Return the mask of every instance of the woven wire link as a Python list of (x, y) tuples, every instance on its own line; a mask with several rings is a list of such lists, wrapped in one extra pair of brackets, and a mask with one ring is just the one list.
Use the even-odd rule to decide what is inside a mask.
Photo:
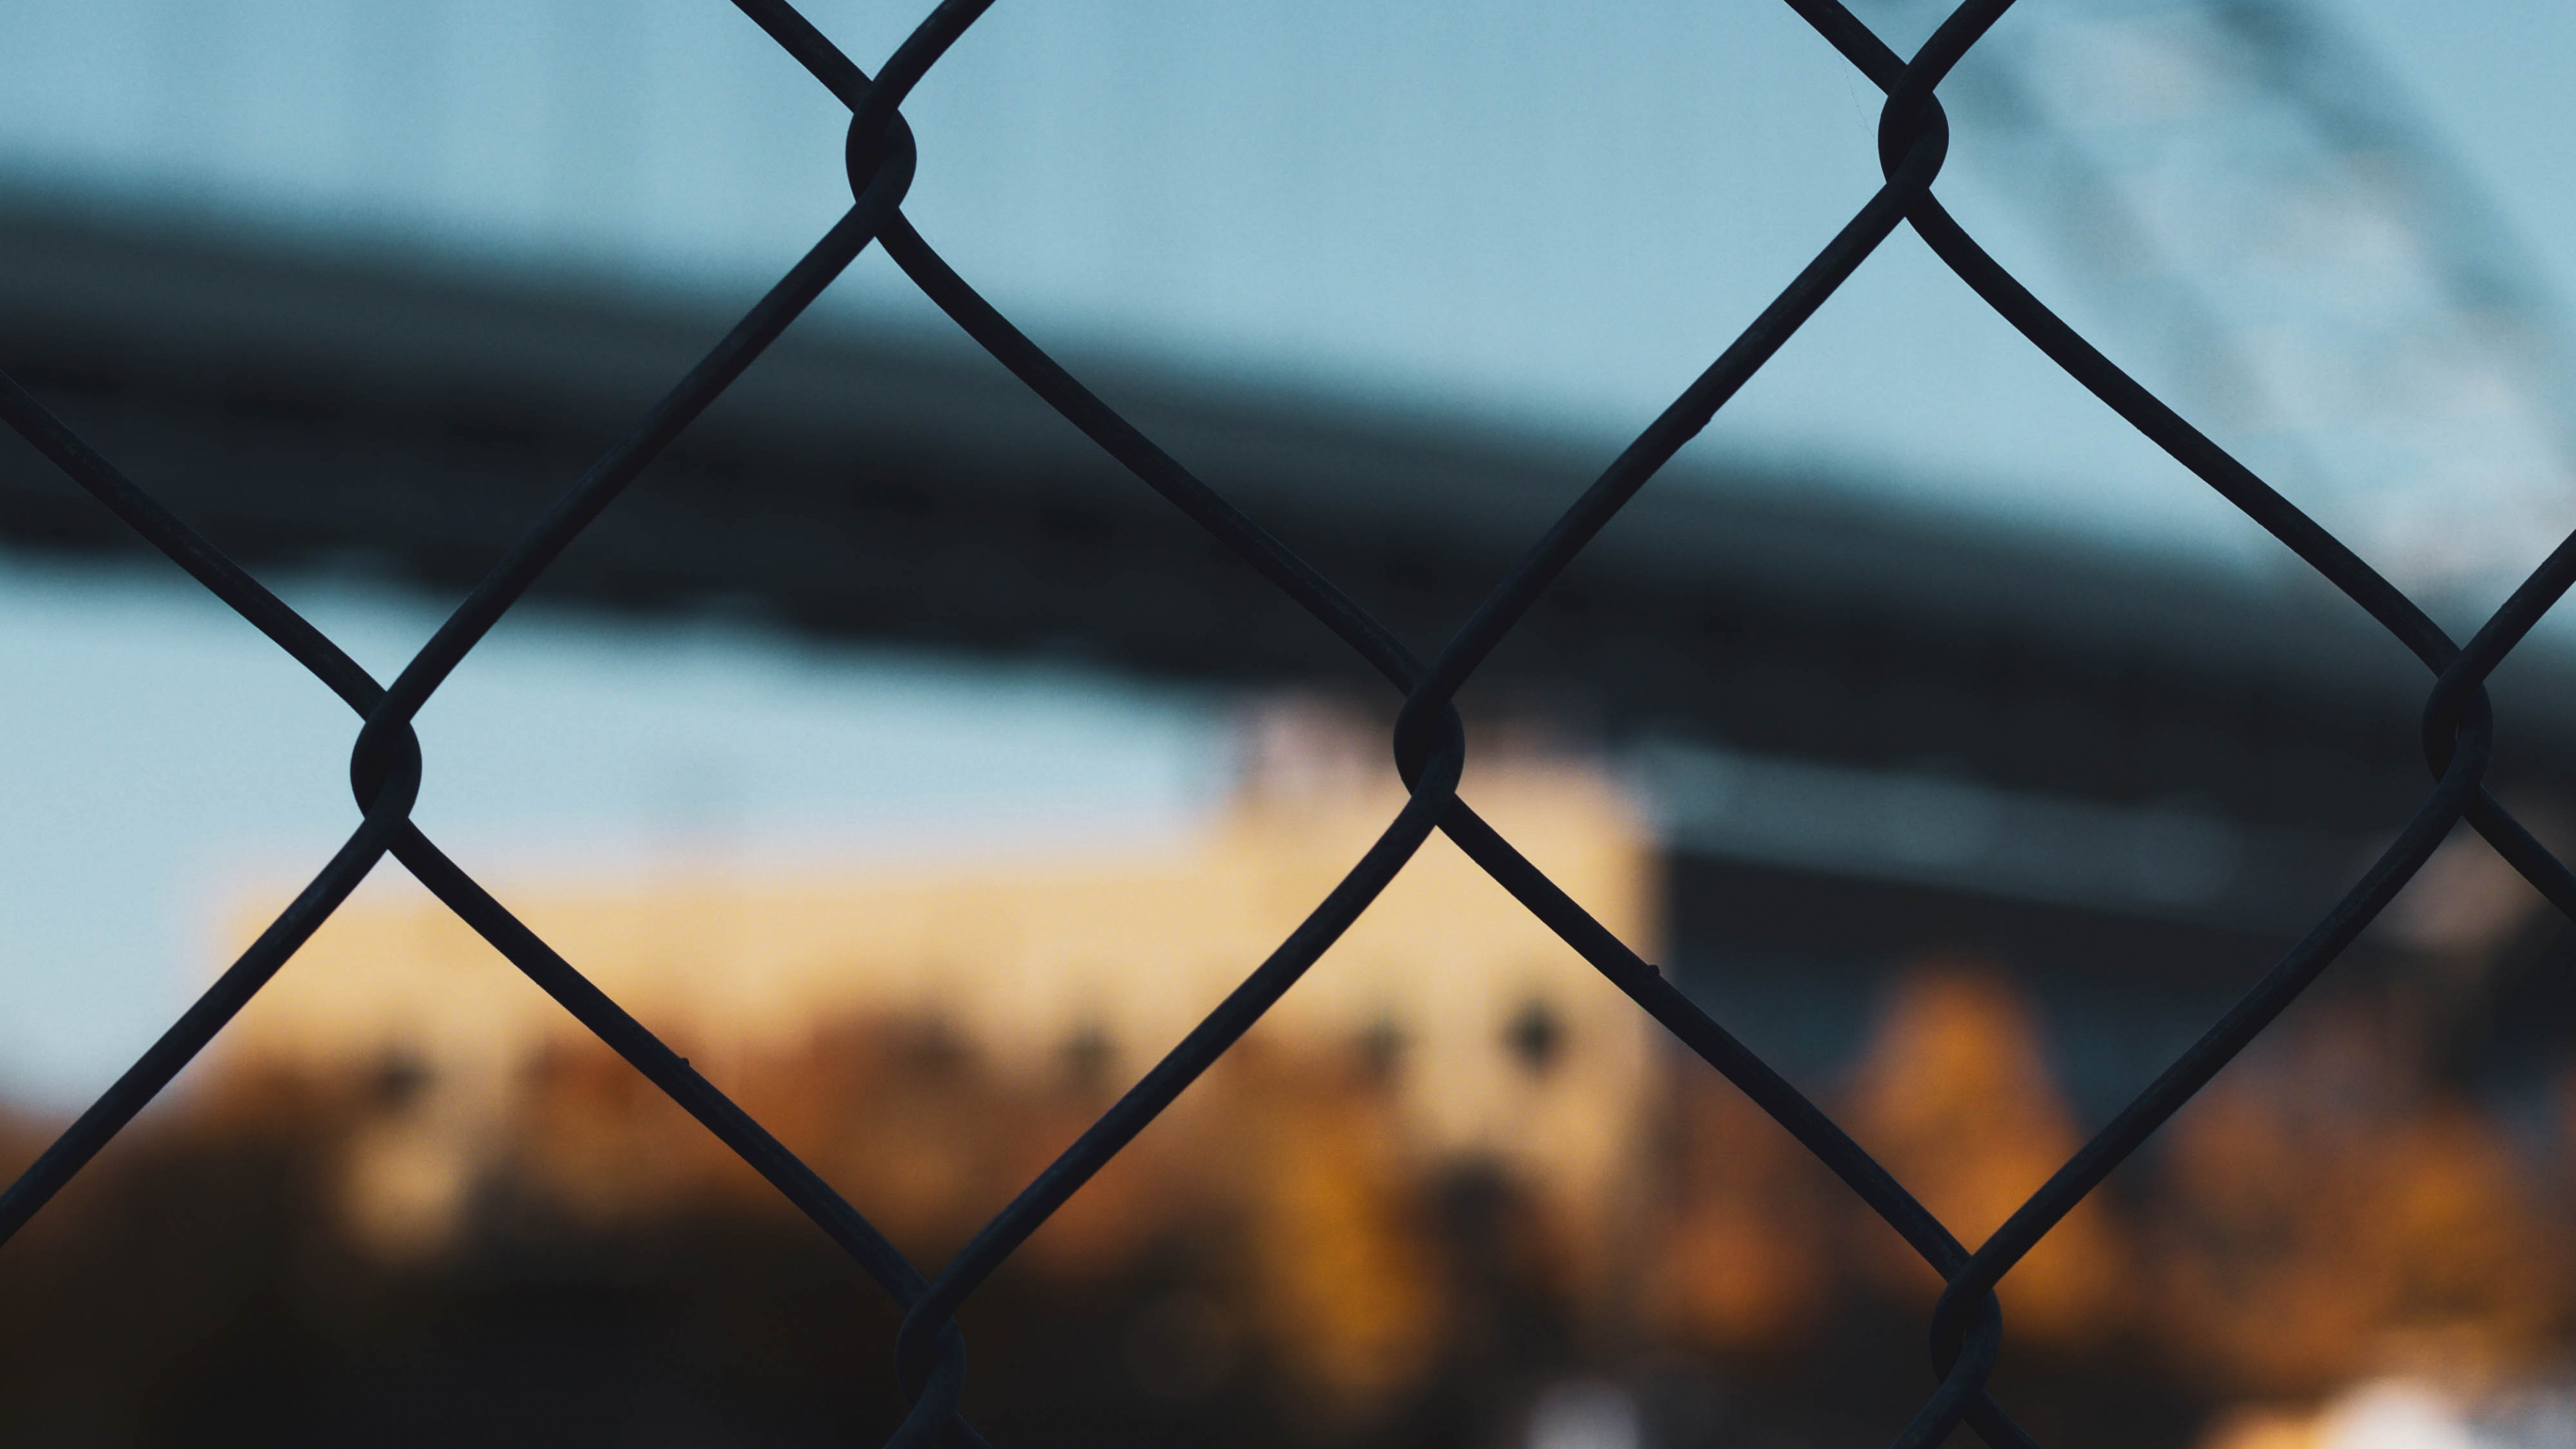
[[(349, 769), (362, 823), (288, 907), (140, 1058), (0, 1195), (0, 1244), (14, 1234), (209, 1042), (388, 854), (549, 995), (732, 1149), (832, 1238), (905, 1310), (894, 1367), (910, 1408), (889, 1444), (983, 1444), (958, 1410), (967, 1358), (955, 1311), (1043, 1222), (1241, 1037), (1364, 911), (1436, 829), (1621, 990), (1781, 1124), (1922, 1256), (1947, 1282), (1929, 1325), (1935, 1390), (1894, 1441), (1902, 1449), (1935, 1445), (1963, 1421), (1995, 1449), (2034, 1443), (1986, 1390), (2003, 1338), (1996, 1286), (2049, 1231), (2323, 972), (2464, 819), (2563, 912), (2576, 919), (2576, 879), (2483, 788), (2494, 730), (2483, 682), (2576, 578), (2576, 536), (2561, 544), (2462, 647), (2360, 558), (2094, 349), (1984, 252), (1932, 194), (1949, 142), (1935, 88), (2013, 0), (1965, 0), (1910, 59), (1899, 56), (1835, 0), (1785, 1), (1885, 96), (1877, 136), (1885, 183), (1800, 273), (1555, 521), (1427, 664), (1349, 597), (1083, 386), (953, 272), (900, 210), (917, 161), (901, 101), (992, 0), (944, 0), (871, 78), (784, 0), (734, 3), (846, 106), (851, 209), (627, 435), (573, 484), (385, 685), (85, 443), (12, 379), (0, 374), (0, 417), (108, 508), (311, 671), (362, 719)], [(442, 682), (553, 561), (872, 241), (955, 323), (1065, 419), (1309, 612), (1402, 693), (1392, 752), (1409, 799), (1363, 856), (1275, 951), (933, 1276), (926, 1276), (816, 1173), (540, 939), (410, 821), (424, 766), (411, 722)], [(2434, 675), (2422, 716), (2422, 747), (2434, 785), (2411, 820), (2355, 884), (2247, 993), (1972, 1252), (1822, 1111), (1542, 874), (1458, 795), (1467, 737), (1452, 700), (1483, 660), (1583, 547), (1901, 224), (2066, 373), (2295, 553), (2402, 642)]]

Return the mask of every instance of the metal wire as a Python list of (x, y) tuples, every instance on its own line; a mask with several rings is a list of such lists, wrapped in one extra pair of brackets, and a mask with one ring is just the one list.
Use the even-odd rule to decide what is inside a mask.
[[(2576, 578), (2576, 536), (2561, 545), (2466, 644), (2456, 646), (2409, 597), (2087, 343), (1986, 254), (1932, 194), (1949, 142), (1936, 87), (2013, 0), (1965, 0), (1909, 61), (1833, 0), (1785, 1), (1886, 96), (1877, 133), (1885, 183), (1742, 334), (1596, 478), (1427, 664), (1332, 583), (1085, 388), (952, 271), (900, 211), (917, 159), (900, 102), (992, 0), (945, 0), (871, 79), (784, 0), (734, 3), (851, 110), (845, 151), (854, 204), (805, 257), (521, 539), (388, 686), (381, 685), (336, 645), (89, 447), (13, 380), (0, 374), (0, 415), (83, 488), (311, 671), (362, 719), (349, 766), (362, 823), (294, 901), (164, 1034), (0, 1195), (3, 1244), (212, 1039), (388, 853), (548, 994), (729, 1146), (838, 1243), (905, 1311), (893, 1368), (911, 1407), (889, 1444), (983, 1444), (958, 1411), (967, 1358), (955, 1311), (1041, 1224), (1241, 1037), (1360, 915), (1437, 829), (1606, 977), (1776, 1120), (1910, 1244), (1947, 1282), (1929, 1325), (1936, 1389), (1894, 1443), (1924, 1449), (1965, 1421), (1994, 1449), (2034, 1443), (1986, 1391), (2003, 1337), (1996, 1285), (2066, 1215), (2328, 967), (2464, 819), (2571, 918), (2576, 916), (2576, 879), (2482, 787), (2494, 730), (2483, 682)], [(442, 682), (551, 563), (873, 241), (973, 339), (1075, 427), (1310, 613), (1402, 693), (1392, 752), (1410, 798), (1373, 845), (1277, 949), (933, 1276), (926, 1276), (810, 1168), (567, 962), (437, 848), (409, 818), (424, 767), (410, 722)], [(1964, 282), (2070, 376), (2295, 553), (2415, 653), (2435, 677), (2422, 714), (2423, 753), (2436, 784), (2392, 844), (2313, 929), (2202, 1036), (1972, 1252), (1821, 1110), (1542, 874), (1457, 794), (1468, 740), (1452, 700), (1488, 654), (1587, 543), (1900, 225), (1909, 226)]]

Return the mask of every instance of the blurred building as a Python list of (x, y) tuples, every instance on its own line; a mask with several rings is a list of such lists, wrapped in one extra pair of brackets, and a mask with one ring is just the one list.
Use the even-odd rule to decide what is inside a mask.
[[(1241, 798), (1196, 836), (1164, 845), (837, 870), (676, 868), (589, 882), (496, 884), (496, 892), (542, 939), (722, 1086), (753, 1064), (790, 1059), (851, 1022), (907, 1021), (938, 1032), (1002, 1082), (1123, 1090), (1285, 939), (1394, 817), (1404, 800), (1332, 730), (1284, 713), (1266, 718)], [(1405, 1151), (1433, 1161), (1486, 1161), (1537, 1187), (1586, 1239), (1596, 1237), (1642, 1146), (1650, 1020), (1443, 838), (1438, 836), (1253, 1032), (1260, 1051), (1348, 1063), (1386, 1084)], [(543, 1060), (589, 1033), (417, 886), (362, 895), (330, 920), (216, 1047), (227, 1074), (271, 1071), (391, 1082), (409, 1101), (355, 1168), (356, 1216), (401, 1240), (443, 1233), (523, 1111)], [(1584, 765), (1523, 759), (1477, 770), (1466, 791), (1480, 812), (1625, 941), (1650, 951), (1657, 919), (1650, 854), (1633, 812), (1605, 776)]]

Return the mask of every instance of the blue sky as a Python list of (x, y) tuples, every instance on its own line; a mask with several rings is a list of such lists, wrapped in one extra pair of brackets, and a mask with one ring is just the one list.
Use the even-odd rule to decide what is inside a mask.
[[(1875, 186), (1875, 92), (1775, 0), (1375, 4), (1359, 0), (1004, 0), (959, 43), (909, 105), (925, 154), (909, 210), (933, 241), (1044, 341), (1138, 352), (1202, 370), (1569, 431), (1612, 449), (1711, 358)], [(747, 298), (845, 206), (834, 106), (722, 0), (19, 0), (0, 65), (0, 175), (242, 222)], [(1702, 446), (1711, 452), (1834, 464), (1868, 487), (1914, 492), (2017, 523), (2246, 558), (2263, 552), (2238, 521), (2066, 382), (1901, 234), (1732, 406)], [(2576, 219), (2551, 158), (2576, 22), (2531, 0), (2469, 7), (2329, 0), (2320, 12), (2361, 38), (2529, 250), (2551, 291), (2576, 296)], [(1942, 189), (1993, 248), (2153, 383), (2174, 380), (1979, 155), (1965, 144)], [(866, 258), (828, 303), (825, 324), (943, 327), (879, 258)], [(916, 17), (909, 4), (817, 0), (812, 14), (861, 58), (883, 57)], [(1997, 28), (1995, 44), (2103, 0), (2028, 0)], [(1939, 13), (1919, 0), (1865, 6), (1908, 45)]]
[[(1043, 340), (1600, 439), (1605, 453), (1683, 385), (1870, 192), (1877, 96), (1779, 4), (1753, 0), (1613, 5), (1003, 0), (909, 105), (924, 153), (910, 212), (935, 243)], [(832, 103), (720, 0), (14, 0), (0, 64), (0, 181), (193, 219), (748, 300), (846, 205)], [(422, 819), (471, 863), (501, 870), (612, 867), (676, 848), (852, 855), (1175, 828), (1214, 798), (1227, 769), (1222, 702), (1062, 673), (804, 646), (722, 626), (668, 630), (536, 612), (505, 625), (430, 706)], [(342, 781), (350, 724), (324, 692), (175, 576), (19, 562), (0, 569), (0, 738), (17, 767), (0, 775), (10, 828), (0, 839), (0, 1096), (68, 1106), (101, 1087), (206, 976), (224, 903), (310, 868), (354, 819)], [(1833, 464), (1868, 486), (1938, 497), (1992, 517), (2252, 560), (2251, 529), (2079, 394), (1901, 234), (1723, 415), (1702, 448)], [(2576, 82), (2576, 15), (2535, 0), (2465, 6), (2340, 0), (2327, 11), (2369, 46), (2560, 297), (2576, 297), (2576, 207), (2563, 149)], [(2041, 292), (2087, 319), (2085, 277), (1992, 179), (1958, 160), (1944, 193)], [(384, 671), (434, 626), (442, 602), (290, 580), (285, 591)], [(873, 256), (830, 299), (823, 326), (944, 326)], [(914, 17), (903, 5), (833, 3), (812, 9), (863, 60), (883, 56)]]

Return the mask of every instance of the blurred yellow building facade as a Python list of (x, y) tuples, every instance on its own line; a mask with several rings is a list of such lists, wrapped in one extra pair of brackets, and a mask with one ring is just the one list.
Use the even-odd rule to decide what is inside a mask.
[[(486, 882), (527, 926), (721, 1086), (744, 1064), (793, 1056), (821, 1033), (860, 1019), (935, 1022), (992, 1075), (1028, 1081), (1082, 1075), (1123, 1089), (1285, 939), (1396, 815), (1403, 796), (1365, 771), (1292, 749), (1293, 763), (1255, 769), (1229, 810), (1186, 838), (1155, 845), (826, 870), (658, 869), (621, 878)], [(1436, 833), (1384, 894), (1251, 1034), (1252, 1049), (1298, 1059), (1342, 1054), (1383, 1072), (1403, 1153), (1495, 1164), (1549, 1197), (1574, 1225), (1605, 1229), (1648, 1127), (1650, 1020)], [(433, 1237), (447, 1225), (546, 1053), (587, 1042), (581, 1026), (389, 861), (370, 888), (332, 918), (222, 1037), (218, 1071), (278, 1069), (323, 1076), (400, 1071), (423, 1097), (358, 1165), (356, 1210), (385, 1238)], [(1600, 772), (1558, 760), (1477, 768), (1462, 791), (1479, 812), (1623, 939), (1650, 953), (1656, 910), (1651, 852), (1630, 806)]]

